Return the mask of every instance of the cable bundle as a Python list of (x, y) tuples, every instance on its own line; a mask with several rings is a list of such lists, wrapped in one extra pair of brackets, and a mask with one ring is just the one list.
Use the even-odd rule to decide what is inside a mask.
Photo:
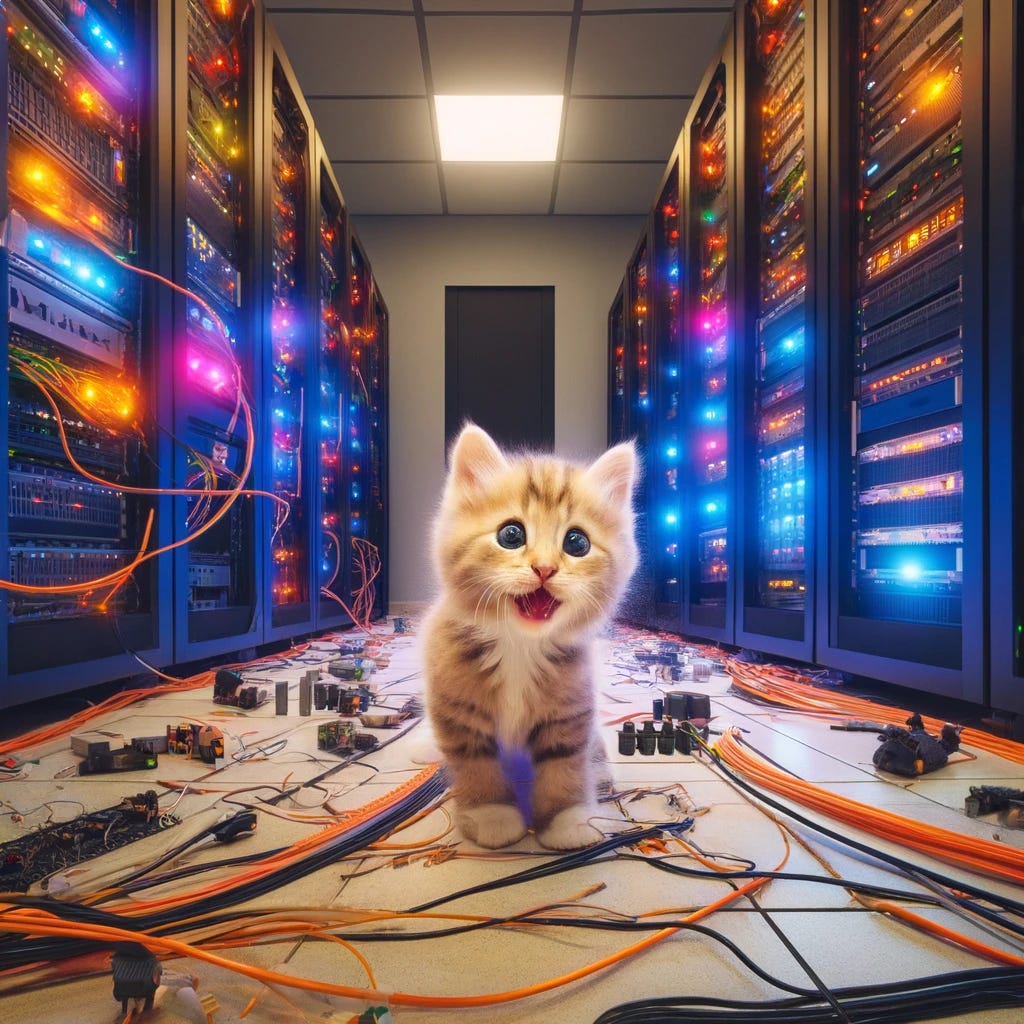
[[(811, 682), (811, 677), (781, 666), (756, 664), (728, 658), (725, 664), (735, 686), (755, 701), (770, 703), (794, 711), (823, 717), (875, 721), (883, 725), (904, 726), (911, 713), (906, 710), (878, 704), (867, 699), (837, 692), (825, 691)], [(961, 743), (996, 755), (1024, 766), (1024, 744), (975, 729), (965, 728), (960, 733)], [(925, 730), (938, 735), (941, 731), (944, 721), (922, 716)]]

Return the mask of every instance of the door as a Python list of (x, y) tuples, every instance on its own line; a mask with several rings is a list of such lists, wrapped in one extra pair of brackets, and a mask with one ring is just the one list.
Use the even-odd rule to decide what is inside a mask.
[(473, 287), (451, 286), (446, 288), (446, 310), (445, 421), (446, 441), (450, 441), (468, 419), (482, 427), (501, 445), (552, 450), (554, 442), (554, 288), (550, 286), (524, 287)]

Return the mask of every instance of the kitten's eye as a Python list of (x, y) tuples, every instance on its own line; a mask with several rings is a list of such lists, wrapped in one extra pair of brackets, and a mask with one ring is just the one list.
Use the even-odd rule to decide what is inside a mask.
[(518, 522), (513, 521), (505, 524), (499, 530), (497, 534), (498, 543), (504, 548), (509, 549), (516, 549), (522, 547), (526, 542), (525, 528)]
[(581, 557), (587, 554), (591, 547), (589, 539), (585, 533), (581, 530), (574, 528), (568, 531), (563, 541), (563, 550), (572, 557)]

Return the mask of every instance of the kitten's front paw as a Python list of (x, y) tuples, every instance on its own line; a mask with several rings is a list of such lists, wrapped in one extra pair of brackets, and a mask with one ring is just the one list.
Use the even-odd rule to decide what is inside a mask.
[(470, 808), (462, 809), (457, 818), (459, 829), (465, 837), (481, 846), (493, 849), (506, 846), (522, 838), (527, 833), (527, 826), (516, 806), (501, 804), (485, 804)]
[(591, 845), (603, 838), (602, 833), (587, 820), (595, 814), (595, 809), (588, 805), (578, 804), (569, 807), (557, 813), (545, 829), (537, 835), (538, 841), (546, 848), (561, 850), (573, 850)]

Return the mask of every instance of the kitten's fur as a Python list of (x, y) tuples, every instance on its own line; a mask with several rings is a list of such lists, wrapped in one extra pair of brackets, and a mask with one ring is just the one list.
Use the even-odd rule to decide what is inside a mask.
[[(611, 615), (637, 563), (631, 496), (637, 469), (633, 444), (616, 445), (587, 468), (548, 455), (505, 456), (482, 429), (468, 424), (451, 450), (450, 470), (434, 532), (434, 560), (443, 591), (423, 624), (427, 709), (453, 781), (459, 827), (466, 837), (492, 849), (518, 841), (529, 826), (517, 807), (515, 791), (499, 765), (499, 751), (526, 751), (532, 764), (532, 823), (543, 846), (571, 850), (597, 841), (602, 836), (588, 820), (597, 813), (592, 648), (594, 634)], [(499, 530), (510, 523), (522, 525), (526, 542), (512, 550), (498, 542)], [(566, 552), (562, 547), (569, 530), (583, 531), (591, 545), (581, 557)], [(514, 598), (535, 594), (520, 606)], [(561, 603), (553, 608), (544, 592)]]

